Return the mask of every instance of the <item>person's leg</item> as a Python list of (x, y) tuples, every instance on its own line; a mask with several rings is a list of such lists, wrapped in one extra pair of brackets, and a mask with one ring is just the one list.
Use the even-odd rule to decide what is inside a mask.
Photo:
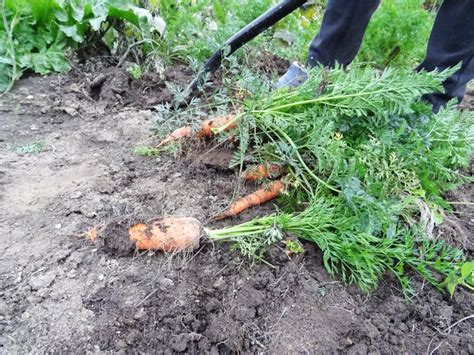
[(329, 0), (324, 14), (320, 32), (313, 40), (310, 46), (308, 55), (307, 66), (311, 67), (321, 64), (325, 66), (333, 67), (337, 63), (344, 65), (348, 65), (356, 56), (360, 48), (369, 21), (379, 4), (381, 0)]
[(438, 111), (439, 107), (443, 106), (451, 99), (456, 98), (461, 102), (466, 90), (466, 85), (470, 80), (474, 78), (474, 0), (444, 0), (437, 15), (428, 44), (425, 60), (421, 63), (417, 70), (423, 70), (431, 71), (437, 69), (443, 70), (449, 67), (454, 67), (461, 62), (461, 68), (457, 71), (443, 83), (445, 93), (434, 93), (429, 95), (425, 95), (424, 99), (432, 104), (434, 111)]
[[(343, 65), (348, 65), (354, 58), (359, 50), (368, 23), (372, 15), (379, 5), (380, 0), (329, 0), (324, 14), (320, 32), (313, 40), (310, 46), (306, 66), (311, 67), (318, 65), (333, 67), (336, 62)], [(285, 87), (298, 86), (307, 79), (306, 71), (296, 63), (293, 63), (288, 70), (278, 81), (275, 86), (276, 88)]]

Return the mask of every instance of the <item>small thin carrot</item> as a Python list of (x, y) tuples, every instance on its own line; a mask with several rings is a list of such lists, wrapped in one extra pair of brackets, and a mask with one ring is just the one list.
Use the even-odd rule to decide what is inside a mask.
[(281, 165), (275, 164), (260, 164), (258, 165), (246, 170), (242, 175), (242, 179), (249, 181), (253, 181), (270, 178), (275, 178), (280, 177), (283, 173), (283, 169)]
[(99, 225), (97, 225), (95, 226), (89, 230), (79, 235), (79, 237), (85, 238), (84, 239), (95, 243), (97, 239), (98, 229), (98, 228), (102, 226)]
[[(211, 137), (213, 134), (213, 129), (223, 127), (229, 124), (229, 126), (224, 130), (228, 131), (236, 127), (237, 123), (231, 121), (235, 118), (235, 114), (230, 114), (213, 118), (203, 121), (200, 128), (196, 133), (197, 138), (202, 138)], [(175, 130), (170, 134), (155, 147), (158, 148), (171, 142), (186, 138), (192, 137), (192, 130), (191, 126), (185, 126)]]
[(229, 217), (235, 216), (247, 209), (253, 207), (260, 205), (273, 199), (279, 196), (284, 188), (284, 184), (281, 180), (277, 180), (268, 185), (266, 188), (259, 189), (252, 193), (236, 201), (230, 206), (228, 210), (217, 216), (212, 219), (215, 221), (222, 220)]
[(169, 143), (183, 138), (187, 138), (191, 136), (192, 130), (190, 126), (185, 126), (177, 129), (170, 134), (155, 147), (158, 148), (164, 145)]

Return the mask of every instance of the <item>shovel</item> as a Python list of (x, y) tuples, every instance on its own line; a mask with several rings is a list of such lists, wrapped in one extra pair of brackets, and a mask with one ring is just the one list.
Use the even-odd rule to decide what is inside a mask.
[(238, 32), (225, 42), (206, 62), (195, 78), (186, 89), (185, 93), (185, 97), (189, 99), (195, 92), (198, 87), (203, 84), (208, 73), (212, 73), (220, 67), (223, 58), (230, 55), (261, 33), (300, 7), (308, 3), (312, 3), (307, 0), (284, 0), (268, 10)]

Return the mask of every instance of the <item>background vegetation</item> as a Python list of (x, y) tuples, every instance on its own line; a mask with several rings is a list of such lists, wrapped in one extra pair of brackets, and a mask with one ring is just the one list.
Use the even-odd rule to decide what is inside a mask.
[[(42, 74), (68, 71), (78, 52), (87, 53), (87, 48), (106, 50), (109, 56), (120, 58), (131, 45), (138, 54), (132, 59), (146, 70), (163, 70), (166, 65), (177, 60), (189, 63), (201, 63), (230, 36), (277, 2), (276, 0), (38, 0), (1, 0), (0, 42), (5, 45), (0, 46), (0, 91), (6, 91), (26, 70)], [(412, 67), (422, 59), (434, 16), (433, 11), (436, 5), (426, 4), (421, 0), (383, 0), (381, 6), (370, 23), (361, 51), (357, 58), (358, 62), (370, 64), (380, 68), (390, 65)], [(311, 7), (296, 12), (253, 41), (251, 47), (256, 50), (268, 50), (284, 58), (304, 62), (308, 45), (320, 26), (325, 1), (315, 1)]]

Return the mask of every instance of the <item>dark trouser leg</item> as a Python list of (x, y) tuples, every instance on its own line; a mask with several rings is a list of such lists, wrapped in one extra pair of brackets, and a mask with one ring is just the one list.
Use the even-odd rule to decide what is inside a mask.
[(467, 82), (474, 78), (474, 0), (444, 0), (444, 1), (437, 15), (429, 41), (425, 60), (417, 69), (431, 71), (437, 68), (441, 70), (457, 65), (462, 62), (461, 68), (444, 82), (445, 93), (434, 93), (429, 95), (425, 95), (424, 99), (433, 104), (434, 111), (436, 111), (450, 100), (454, 98), (462, 99), (465, 93)]
[(307, 64), (309, 66), (315, 66), (319, 64), (332, 67), (337, 63), (344, 65), (348, 65), (354, 58), (358, 52), (368, 23), (372, 15), (379, 5), (380, 0), (329, 0), (324, 15), (320, 33), (313, 40), (310, 46)]

